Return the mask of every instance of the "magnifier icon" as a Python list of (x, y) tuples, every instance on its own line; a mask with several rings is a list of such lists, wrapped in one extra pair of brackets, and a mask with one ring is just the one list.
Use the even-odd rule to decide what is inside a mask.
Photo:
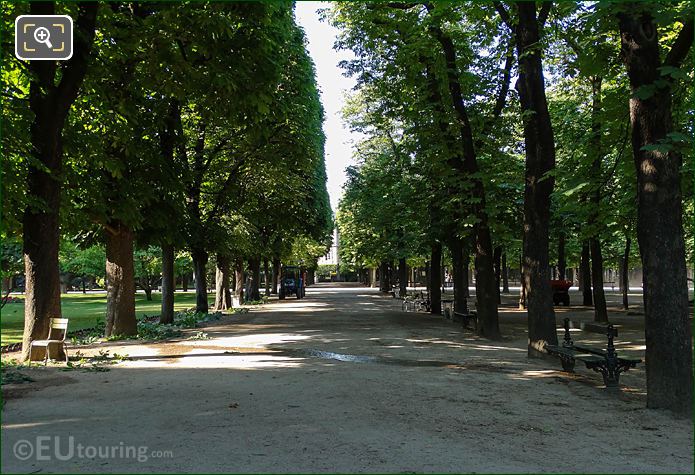
[(34, 38), (37, 42), (45, 44), (48, 48), (52, 49), (52, 44), (50, 41), (50, 33), (48, 29), (44, 27), (38, 27), (34, 32)]

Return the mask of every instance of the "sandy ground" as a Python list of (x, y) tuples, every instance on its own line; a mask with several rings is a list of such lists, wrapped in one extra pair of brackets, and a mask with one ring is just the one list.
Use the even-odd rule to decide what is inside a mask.
[[(416, 472), (552, 472), (693, 473), (693, 422), (674, 419), (668, 412), (645, 410), (644, 373), (642, 368), (624, 374), (620, 392), (605, 391), (600, 376), (581, 367), (573, 376), (559, 371), (559, 361), (529, 360), (526, 356), (525, 316), (508, 297), (501, 314), (504, 342), (480, 340), (450, 321), (419, 313), (403, 313), (397, 301), (366, 288), (317, 286), (309, 289), (305, 300), (276, 301), (203, 329), (211, 338), (154, 344), (103, 344), (80, 350), (87, 354), (103, 349), (131, 357), (106, 372), (61, 371), (56, 367), (28, 369), (34, 383), (2, 386), (7, 400), (2, 415), (2, 472)], [(621, 325), (618, 349), (625, 354), (644, 355), (638, 308), (635, 316), (614, 310), (610, 318)], [(573, 317), (591, 319), (591, 312), (580, 307), (570, 310)], [(569, 311), (561, 307), (558, 322)]]

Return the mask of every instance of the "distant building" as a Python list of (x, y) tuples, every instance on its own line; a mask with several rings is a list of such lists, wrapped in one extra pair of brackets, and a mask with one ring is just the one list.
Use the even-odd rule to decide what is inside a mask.
[(340, 263), (339, 258), (339, 235), (338, 230), (336, 225), (333, 233), (332, 244), (330, 248), (325, 255), (319, 258), (318, 263), (320, 265), (336, 265), (336, 272), (338, 271), (338, 267)]

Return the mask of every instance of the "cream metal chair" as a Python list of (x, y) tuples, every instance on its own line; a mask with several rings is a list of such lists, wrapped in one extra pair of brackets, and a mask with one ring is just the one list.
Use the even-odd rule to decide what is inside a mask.
[(65, 361), (68, 362), (68, 356), (65, 344), (65, 340), (67, 332), (68, 323), (68, 319), (64, 318), (50, 318), (50, 328), (47, 340), (35, 340), (31, 342), (29, 361), (32, 361), (31, 357), (31, 353), (34, 347), (45, 347), (45, 355), (44, 364), (47, 364), (50, 354), (50, 348), (53, 346), (58, 346), (62, 348), (65, 355)]

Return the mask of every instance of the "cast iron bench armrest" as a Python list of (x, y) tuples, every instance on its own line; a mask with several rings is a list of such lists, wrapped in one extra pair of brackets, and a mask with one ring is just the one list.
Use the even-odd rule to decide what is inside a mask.
[(564, 371), (573, 373), (575, 365), (575, 359), (582, 355), (586, 355), (586, 353), (575, 348), (562, 345), (546, 345), (546, 351), (551, 355), (559, 357)]
[[(620, 374), (641, 363), (641, 359), (619, 357), (614, 347), (613, 340), (618, 334), (617, 330), (610, 324), (604, 326), (593, 324), (575, 324), (565, 317), (564, 322), (565, 335), (562, 345), (547, 345), (546, 350), (548, 354), (559, 357), (564, 371), (573, 372), (576, 359), (584, 362), (587, 368), (601, 373), (606, 387), (618, 386)], [(571, 340), (570, 327), (599, 334), (604, 329), (608, 340), (607, 348), (605, 350), (583, 345), (577, 345)]]

